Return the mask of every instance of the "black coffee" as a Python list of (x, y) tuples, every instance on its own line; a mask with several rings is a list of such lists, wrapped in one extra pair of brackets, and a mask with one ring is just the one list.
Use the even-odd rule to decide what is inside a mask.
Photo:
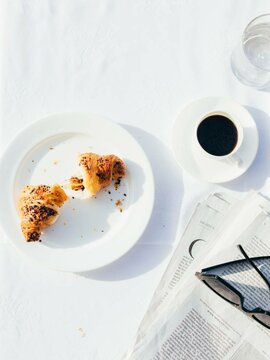
[(200, 144), (203, 149), (210, 154), (217, 156), (222, 156), (230, 154), (234, 149), (237, 143), (238, 139), (238, 132), (236, 127), (232, 121), (228, 118), (222, 115), (211, 115), (204, 119), (199, 125), (197, 131), (197, 137)]

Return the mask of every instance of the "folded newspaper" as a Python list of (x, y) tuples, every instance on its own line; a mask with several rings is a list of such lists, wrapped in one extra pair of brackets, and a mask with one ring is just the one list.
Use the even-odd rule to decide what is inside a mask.
[[(195, 272), (207, 267), (243, 258), (236, 245), (241, 244), (245, 249), (250, 257), (270, 255), (270, 201), (260, 194), (252, 193), (243, 200), (238, 200), (225, 193), (216, 193), (209, 196), (207, 200), (198, 204), (192, 217), (183, 234), (176, 250), (153, 297), (148, 310), (140, 326), (134, 344), (124, 359), (129, 360), (265, 360), (270, 359), (270, 331), (238, 309), (217, 295), (195, 277)], [(245, 298), (245, 308), (252, 309), (259, 307), (270, 312), (270, 292), (266, 285), (252, 267), (247, 269), (236, 269), (227, 265), (225, 270), (221, 268), (218, 275), (223, 276), (237, 288)], [(270, 281), (270, 264), (260, 263), (260, 269)]]

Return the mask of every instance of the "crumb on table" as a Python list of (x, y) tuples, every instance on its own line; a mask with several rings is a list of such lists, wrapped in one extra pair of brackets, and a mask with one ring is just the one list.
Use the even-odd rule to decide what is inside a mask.
[(85, 331), (84, 331), (81, 327), (77, 329), (81, 336), (81, 337), (85, 337), (86, 335)]

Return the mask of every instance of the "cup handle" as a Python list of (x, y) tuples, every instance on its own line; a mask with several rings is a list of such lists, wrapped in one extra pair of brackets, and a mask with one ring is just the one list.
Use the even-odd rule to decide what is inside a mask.
[(242, 160), (238, 155), (234, 154), (233, 155), (225, 159), (225, 161), (233, 165), (238, 167), (242, 164)]

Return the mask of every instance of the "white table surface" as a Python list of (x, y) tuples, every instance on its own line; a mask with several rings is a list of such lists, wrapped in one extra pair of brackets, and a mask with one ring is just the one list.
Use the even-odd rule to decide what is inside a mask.
[[(196, 201), (215, 189), (227, 189), (241, 193), (254, 189), (262, 189), (269, 195), (267, 178), (270, 174), (270, 94), (245, 87), (233, 77), (230, 67), (230, 55), (248, 21), (261, 13), (270, 12), (269, 0), (135, 0), (57, 0), (2, 0), (0, 4), (0, 22), (1, 26), (0, 53), (1, 73), (0, 126), (1, 148), (5, 146), (17, 132), (27, 124), (50, 113), (66, 111), (85, 111), (102, 115), (125, 126), (143, 146), (152, 163), (157, 187), (155, 208), (149, 226), (136, 246), (123, 258), (107, 268), (83, 275), (55, 272), (33, 265), (18, 253), (2, 235), (0, 245), (0, 360), (120, 360), (131, 342), (152, 295), (179, 239), (176, 235), (178, 225), (181, 233)], [(214, 96), (228, 96), (249, 107), (257, 122), (260, 135), (260, 147), (256, 162), (246, 174), (237, 180), (219, 187), (201, 183), (180, 170), (172, 157), (170, 142), (172, 124), (180, 109), (195, 98)]]

